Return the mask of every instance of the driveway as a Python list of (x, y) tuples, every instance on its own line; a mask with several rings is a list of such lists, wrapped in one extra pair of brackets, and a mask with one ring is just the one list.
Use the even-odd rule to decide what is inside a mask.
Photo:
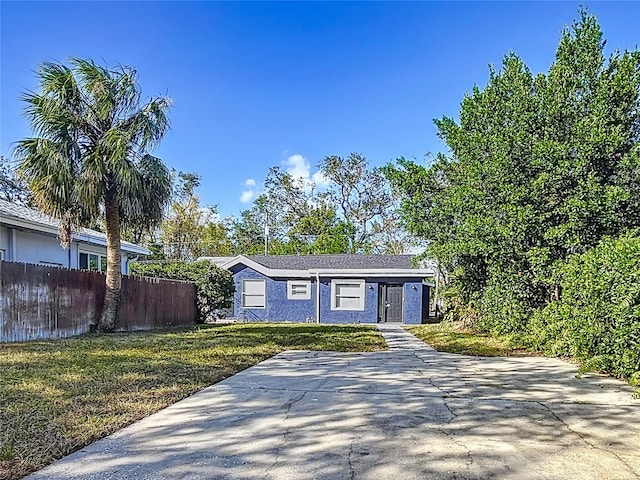
[(594, 375), (576, 378), (576, 367), (560, 360), (536, 357), (478, 358), (436, 352), (398, 326), (380, 326), (391, 350), (371, 353), (347, 353), (290, 351), (279, 354), (75, 453), (28, 477), (32, 480), (41, 479), (406, 479), (627, 479), (640, 477), (640, 400), (633, 400), (631, 388), (615, 379)]

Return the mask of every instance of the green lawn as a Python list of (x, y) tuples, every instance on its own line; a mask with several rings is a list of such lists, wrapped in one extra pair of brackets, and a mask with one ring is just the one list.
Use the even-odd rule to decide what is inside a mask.
[(485, 356), (500, 356), (531, 355), (535, 353), (512, 346), (507, 339), (494, 337), (459, 327), (454, 324), (443, 322), (444, 323), (422, 325), (414, 327), (407, 327), (410, 332), (438, 351), (470, 355)]
[(292, 349), (348, 351), (370, 351), (387, 348), (383, 339), (374, 326), (331, 326), (288, 324), (234, 324), (214, 326), (201, 326), (181, 330), (103, 335), (91, 335), (65, 340), (0, 345), (0, 479), (16, 479), (160, 409), (284, 350)]

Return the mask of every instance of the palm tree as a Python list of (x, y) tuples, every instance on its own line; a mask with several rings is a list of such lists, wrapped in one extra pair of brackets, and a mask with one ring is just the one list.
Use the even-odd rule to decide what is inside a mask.
[(69, 247), (73, 228), (104, 217), (106, 228), (107, 251), (106, 295), (102, 313), (97, 327), (98, 331), (109, 331), (115, 328), (121, 288), (121, 227), (131, 225), (151, 227), (160, 221), (171, 190), (170, 173), (160, 159), (148, 154), (157, 145), (169, 129), (168, 112), (172, 101), (167, 97), (152, 98), (143, 104), (136, 71), (129, 67), (107, 68), (88, 60), (72, 58), (69, 66), (56, 63), (43, 63), (37, 72), (40, 93), (28, 92), (21, 98), (26, 103), (25, 112), (35, 136), (17, 142), (15, 153), (19, 162), (17, 170), (33, 192), (33, 200), (39, 209), (61, 221), (59, 232), (62, 246)]

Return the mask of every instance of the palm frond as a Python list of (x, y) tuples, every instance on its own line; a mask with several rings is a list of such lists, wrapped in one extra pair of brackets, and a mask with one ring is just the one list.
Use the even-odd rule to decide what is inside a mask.
[(170, 126), (168, 115), (168, 111), (172, 104), (171, 98), (166, 97), (162, 97), (151, 100), (134, 114), (120, 122), (117, 128), (131, 132), (133, 142), (143, 151), (151, 150), (157, 146), (166, 134)]
[(54, 63), (43, 63), (37, 71), (40, 87), (38, 92), (27, 92), (21, 97), (25, 104), (24, 113), (36, 136), (17, 143), (15, 149), (19, 164), (18, 170), (33, 191), (35, 202), (43, 212), (61, 219), (65, 230), (86, 220), (95, 220), (104, 210), (105, 199), (108, 194), (114, 194), (118, 200), (123, 222), (151, 225), (159, 222), (170, 194), (170, 174), (160, 160), (148, 154), (149, 149), (156, 147), (169, 129), (168, 111), (172, 101), (167, 97), (154, 98), (141, 105), (141, 91), (135, 70), (123, 65), (111, 70), (90, 60), (70, 58), (70, 66)]
[(112, 85), (113, 79), (109, 70), (103, 66), (97, 65), (94, 61), (74, 58), (70, 61), (74, 66), (74, 70), (83, 89), (92, 113), (95, 117), (94, 121), (98, 123), (110, 123), (115, 103), (112, 93), (113, 89)]
[(141, 94), (140, 87), (137, 81), (137, 74), (135, 70), (129, 67), (120, 67), (120, 72), (116, 79), (114, 93), (115, 103), (118, 107), (115, 118), (119, 119), (128, 117), (139, 108)]
[(66, 154), (60, 144), (48, 139), (38, 138), (29, 138), (18, 142), (14, 150), (15, 157), (19, 160), (17, 171), (20, 177), (24, 179), (32, 192), (34, 200), (41, 211), (54, 217), (60, 218), (73, 207), (73, 194), (75, 175), (72, 164), (67, 159)]
[(170, 172), (160, 159), (151, 155), (146, 154), (138, 161), (136, 170), (139, 174), (140, 188), (134, 198), (128, 198), (128, 202), (124, 202), (128, 207), (124, 213), (129, 224), (142, 224), (146, 228), (158, 225), (161, 221), (165, 207), (168, 203), (171, 193), (171, 186), (172, 184)]

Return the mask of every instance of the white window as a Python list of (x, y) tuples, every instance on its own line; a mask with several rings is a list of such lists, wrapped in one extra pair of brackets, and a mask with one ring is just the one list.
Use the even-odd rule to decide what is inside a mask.
[(101, 272), (106, 272), (107, 266), (107, 260), (105, 255), (98, 254), (86, 252), (79, 252), (79, 269), (83, 270), (87, 270)]
[(331, 287), (331, 310), (351, 310), (364, 311), (365, 301), (365, 280), (332, 280)]
[(264, 309), (266, 304), (266, 284), (265, 280), (244, 279), (246, 280), (242, 280), (242, 308), (249, 308)]
[(303, 280), (289, 280), (287, 283), (287, 298), (291, 300), (309, 300), (311, 297), (311, 282)]
[(0, 260), (5, 260), (5, 251), (4, 249), (0, 249)]

